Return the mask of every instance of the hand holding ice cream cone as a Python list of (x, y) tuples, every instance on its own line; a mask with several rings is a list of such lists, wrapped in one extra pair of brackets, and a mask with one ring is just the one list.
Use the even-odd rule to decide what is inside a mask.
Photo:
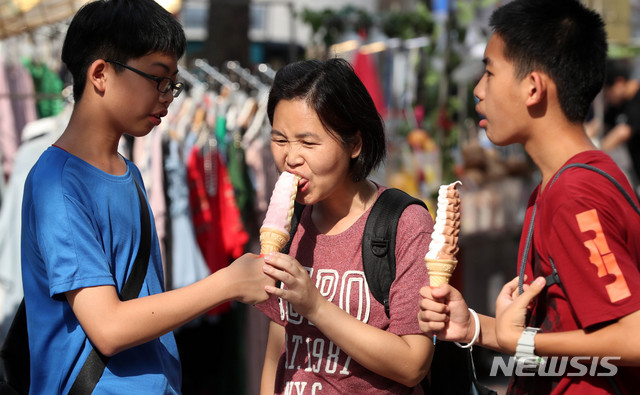
[[(436, 219), (429, 249), (425, 257), (426, 266), (429, 274), (430, 287), (434, 287), (448, 283), (457, 265), (456, 255), (459, 249), (458, 244), (458, 240), (460, 225), (460, 199), (458, 190), (455, 188), (461, 182), (457, 181), (448, 185), (442, 185), (439, 190), (437, 205)], [(434, 346), (436, 343), (436, 335), (434, 332), (433, 338)]]

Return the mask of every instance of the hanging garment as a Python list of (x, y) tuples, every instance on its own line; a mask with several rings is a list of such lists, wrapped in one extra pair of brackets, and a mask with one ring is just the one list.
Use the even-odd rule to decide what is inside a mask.
[(31, 62), (31, 60), (25, 60), (23, 64), (32, 76), (36, 92), (43, 95), (42, 99), (36, 101), (37, 112), (39, 117), (45, 117), (57, 115), (64, 108), (64, 102), (61, 94), (64, 87), (64, 84), (60, 77), (44, 64), (40, 63), (36, 64)]
[(233, 143), (229, 145), (228, 152), (228, 170), (233, 187), (237, 205), (241, 215), (245, 227), (252, 227), (256, 226), (256, 217), (254, 212), (255, 202), (255, 194), (251, 180), (249, 176), (249, 171), (245, 157), (245, 153), (241, 145), (241, 132), (237, 131), (233, 133)]
[(27, 124), (38, 119), (36, 108), (36, 93), (32, 77), (26, 68), (19, 64), (6, 64), (6, 74), (10, 92), (12, 92), (11, 102), (14, 116), (14, 124), (20, 141), (25, 139), (20, 135)]
[(353, 61), (353, 67), (355, 72), (367, 89), (377, 109), (381, 116), (385, 116), (386, 110), (385, 100), (382, 89), (380, 78), (375, 61), (375, 60), (371, 54), (366, 54), (359, 50)]
[(174, 289), (183, 287), (205, 278), (211, 273), (196, 241), (189, 203), (189, 190), (186, 182), (187, 178), (185, 164), (180, 153), (180, 143), (173, 139), (166, 139), (166, 155), (164, 160), (166, 179), (166, 189), (170, 228), (170, 246), (168, 256), (170, 263), (171, 281), (170, 288)]
[[(2, 206), (2, 202), (5, 191), (6, 185), (5, 178), (6, 177), (2, 176), (2, 172), (0, 170), (0, 210)], [(2, 150), (0, 150), (0, 165), (2, 162)], [(1, 304), (2, 303), (0, 299), (0, 306)], [(1, 165), (0, 168), (1, 170)]]
[(133, 161), (139, 169), (143, 179), (148, 198), (149, 204), (152, 210), (153, 214), (164, 263), (166, 254), (165, 251), (166, 224), (165, 220), (166, 216), (166, 204), (164, 186), (162, 147), (162, 134), (154, 131), (142, 137), (137, 137), (133, 139), (132, 157)]
[(15, 122), (10, 97), (11, 93), (4, 65), (4, 61), (0, 54), (0, 149), (2, 152), (2, 169), (3, 177), (7, 180), (11, 174), (14, 158), (19, 145), (19, 141), (18, 132), (15, 126)]
[[(209, 144), (202, 151), (198, 145), (193, 146), (187, 165), (188, 173), (189, 197), (196, 237), (201, 250), (207, 264), (212, 273), (228, 265), (230, 261), (242, 255), (249, 237), (243, 226), (238, 208), (236, 204), (233, 188), (225, 165), (221, 160), (216, 147)], [(217, 314), (227, 311), (230, 306), (229, 302), (212, 309), (208, 314)]]
[(7, 184), (2, 206), (0, 210), (0, 301), (0, 340), (5, 337), (12, 319), (23, 296), (21, 270), (21, 259), (20, 246), (22, 201), (24, 184), (30, 170), (40, 156), (61, 134), (70, 116), (70, 107), (57, 116), (44, 118), (31, 122), (25, 126), (22, 134), (36, 137), (21, 144), (16, 154), (12, 176)]

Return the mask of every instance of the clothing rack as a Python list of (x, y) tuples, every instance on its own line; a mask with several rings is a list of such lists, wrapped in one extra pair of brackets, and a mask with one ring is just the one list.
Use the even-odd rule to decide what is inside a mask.
[(67, 99), (62, 93), (0, 93), (0, 98), (6, 98), (19, 100), (33, 98), (37, 100)]
[(260, 73), (264, 75), (271, 81), (275, 80), (275, 76), (276, 72), (269, 65), (265, 63), (260, 63), (257, 68)]
[(260, 91), (267, 90), (270, 88), (248, 70), (244, 68), (236, 61), (228, 61), (226, 64), (227, 69), (237, 74), (241, 78), (254, 88)]
[(22, 5), (18, 6), (6, 6), (0, 7), (0, 39), (2, 39), (16, 35), (31, 32), (41, 27), (51, 25), (69, 18), (75, 14), (78, 10), (88, 0), (48, 0), (46, 1), (41, 1), (30, 7)]
[(183, 67), (182, 66), (178, 66), (179, 72), (180, 77), (193, 87), (198, 89), (202, 89), (206, 90), (207, 86), (208, 85), (204, 82), (203, 82), (196, 76)]
[(197, 59), (194, 61), (194, 65), (203, 71), (219, 83), (228, 88), (234, 91), (239, 89), (239, 84), (232, 81), (227, 77), (223, 74), (219, 72), (216, 68), (208, 64), (206, 60), (202, 59)]

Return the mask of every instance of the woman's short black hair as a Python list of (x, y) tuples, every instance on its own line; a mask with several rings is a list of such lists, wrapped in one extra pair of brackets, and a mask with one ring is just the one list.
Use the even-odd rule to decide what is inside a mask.
[(381, 164), (386, 154), (386, 143), (383, 122), (368, 91), (356, 74), (349, 62), (338, 57), (326, 60), (306, 60), (286, 65), (277, 72), (269, 96), (267, 111), (269, 119), (272, 125), (275, 108), (281, 100), (304, 100), (309, 107), (314, 109), (326, 131), (347, 147), (357, 141), (359, 133), (362, 141), (361, 155), (351, 160), (350, 173), (352, 180), (356, 182), (364, 179)]
[(186, 38), (181, 25), (174, 16), (153, 0), (97, 0), (85, 4), (72, 19), (65, 38), (62, 51), (62, 60), (72, 75), (74, 81), (73, 92), (76, 103), (81, 99), (86, 81), (86, 74), (90, 65), (97, 59), (106, 59), (119, 61), (125, 63), (130, 59), (138, 58), (156, 52), (182, 57), (186, 49)]

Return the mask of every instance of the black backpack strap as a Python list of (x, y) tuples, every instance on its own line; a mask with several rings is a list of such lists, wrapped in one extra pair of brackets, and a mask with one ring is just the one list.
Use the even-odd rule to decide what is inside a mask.
[(4, 381), (10, 385), (18, 394), (28, 394), (30, 383), (30, 360), (28, 338), (27, 321), (24, 297), (17, 310), (12, 322), (9, 330), (4, 340), (0, 354), (3, 364), (3, 375)]
[(599, 174), (603, 176), (609, 180), (620, 191), (631, 206), (640, 216), (640, 209), (635, 203), (633, 199), (629, 194), (624, 188), (615, 178), (605, 171), (597, 167), (590, 165), (582, 163), (574, 163), (565, 166), (556, 174), (549, 186), (550, 187), (556, 180), (560, 175), (561, 173), (570, 168), (578, 167), (590, 170)]
[(130, 273), (122, 289), (120, 297), (123, 301), (129, 300), (137, 298), (142, 288), (143, 283), (146, 276), (149, 262), (151, 242), (150, 230), (151, 230), (149, 210), (146, 199), (139, 184), (134, 177), (138, 193), (141, 215), (141, 234), (140, 245)]
[(281, 253), (288, 254), (290, 249), (291, 244), (295, 234), (303, 211), (306, 206), (297, 202), (294, 202), (294, 211), (291, 222), (290, 231), (290, 236), (289, 240), (283, 248), (282, 247)]
[(559, 275), (553, 260), (550, 256), (550, 262), (552, 269), (552, 273), (548, 276), (545, 277), (547, 287), (556, 284), (560, 285), (562, 288), (562, 286)]
[[(141, 216), (141, 236), (139, 248), (130, 273), (121, 291), (120, 299), (124, 301), (136, 298), (141, 290), (148, 267), (150, 252), (151, 239), (150, 234), (150, 215), (146, 199), (139, 184), (134, 177), (139, 199)], [(109, 359), (97, 351), (95, 346), (91, 351), (69, 392), (69, 395), (74, 395), (91, 394), (101, 377)]]
[[(590, 170), (599, 174), (608, 179), (622, 194), (630, 205), (639, 216), (640, 214), (640, 209), (631, 196), (615, 178), (605, 171), (597, 167), (582, 163), (573, 163), (565, 166), (558, 171), (547, 187), (547, 191), (565, 170), (576, 167)], [(520, 293), (523, 293), (524, 272), (527, 255), (533, 233), (533, 229), (535, 217), (535, 211), (536, 207), (534, 205), (534, 210), (532, 216), (526, 241), (525, 250), (521, 261), (519, 273), (519, 285)], [(546, 287), (550, 286), (557, 283), (562, 289), (562, 284), (557, 270), (552, 258), (549, 256), (552, 269), (552, 273), (546, 277)]]
[(363, 236), (362, 247), (362, 257), (365, 276), (370, 290), (377, 301), (384, 305), (387, 316), (389, 316), (389, 293), (390, 287), (395, 278), (396, 265), (395, 250), (397, 227), (399, 219), (406, 207), (412, 204), (417, 204), (427, 208), (424, 202), (409, 195), (401, 190), (393, 188), (388, 188), (382, 192), (374, 204), (367, 219)]

